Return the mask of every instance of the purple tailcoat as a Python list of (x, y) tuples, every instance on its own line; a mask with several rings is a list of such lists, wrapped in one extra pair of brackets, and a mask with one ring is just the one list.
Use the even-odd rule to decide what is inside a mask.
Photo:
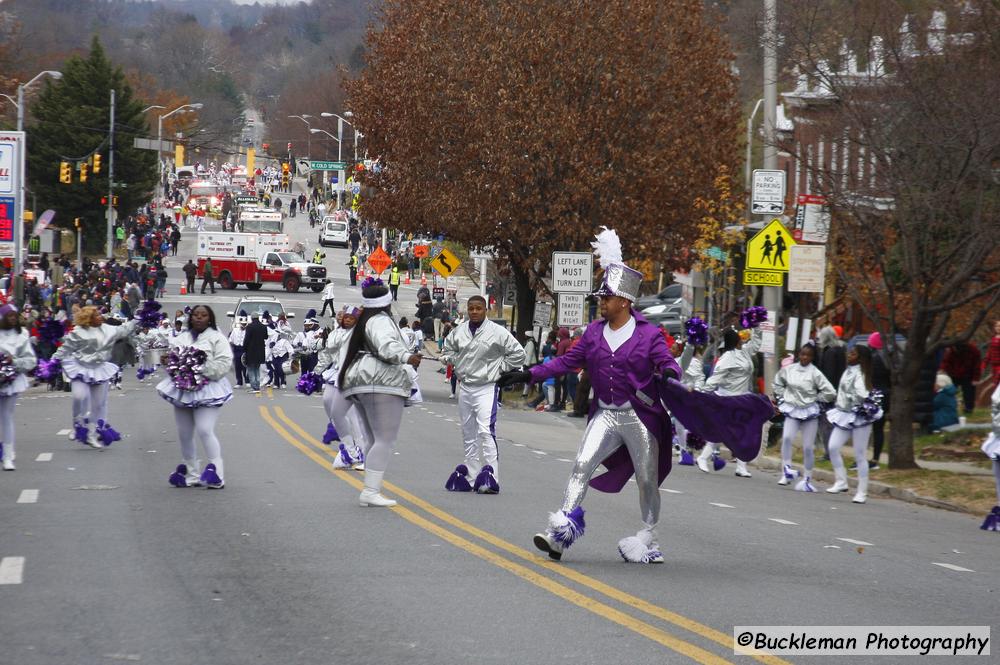
[[(579, 342), (564, 355), (530, 369), (533, 384), (577, 368), (586, 367), (595, 396), (591, 402), (588, 419), (593, 418), (599, 403), (622, 404), (628, 402), (659, 444), (658, 465), (658, 482), (662, 483), (671, 470), (672, 456), (672, 425), (660, 398), (663, 371), (671, 370), (675, 378), (682, 376), (682, 371), (669, 351), (661, 331), (633, 310), (636, 326), (632, 337), (612, 353), (603, 335), (606, 320), (595, 321), (588, 326)], [(600, 491), (619, 492), (634, 473), (634, 467), (626, 446), (621, 446), (602, 462), (608, 471), (592, 479), (589, 485)]]

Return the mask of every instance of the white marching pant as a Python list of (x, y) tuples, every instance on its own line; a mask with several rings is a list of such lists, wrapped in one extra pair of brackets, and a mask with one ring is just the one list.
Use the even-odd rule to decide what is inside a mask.
[(99, 420), (107, 421), (107, 404), (109, 388), (109, 381), (91, 384), (78, 380), (72, 380), (71, 385), (71, 392), (73, 400), (73, 424), (82, 424), (85, 418), (95, 423)]
[(866, 453), (869, 438), (872, 428), (870, 424), (850, 430), (846, 430), (839, 427), (833, 427), (828, 445), (828, 451), (833, 466), (839, 477), (846, 478), (846, 471), (841, 452), (841, 448), (850, 440), (852, 441), (856, 464), (858, 478), (867, 480), (869, 470)]
[(1000, 505), (1000, 459), (995, 458), (992, 463), (996, 486), (997, 496), (998, 505)]
[(492, 466), (495, 478), (499, 479), (498, 452), (495, 433), (498, 405), (499, 387), (495, 384), (471, 386), (460, 382), (458, 390), (458, 409), (464, 447), (465, 463), (469, 470), (470, 476), (476, 477), (484, 465)]
[(201, 442), (208, 462), (216, 465), (216, 471), (219, 478), (224, 480), (224, 470), (221, 452), (221, 445), (215, 433), (215, 426), (219, 416), (220, 407), (206, 407), (188, 408), (174, 407), (174, 413), (183, 460), (188, 465), (197, 467), (197, 453), (194, 439), (196, 433)]
[(793, 442), (796, 434), (801, 432), (802, 436), (803, 458), (806, 475), (810, 475), (814, 467), (814, 453), (815, 441), (819, 422), (818, 418), (807, 420), (801, 420), (787, 416), (784, 421), (781, 455), (783, 465), (792, 466)]
[(14, 411), (18, 394), (12, 394), (5, 396), (0, 396), (0, 441), (3, 445), (3, 454), (2, 459), (13, 461), (15, 458), (15, 428)]

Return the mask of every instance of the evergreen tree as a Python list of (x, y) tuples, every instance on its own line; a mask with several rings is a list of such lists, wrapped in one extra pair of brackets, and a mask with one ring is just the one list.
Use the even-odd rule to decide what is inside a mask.
[[(122, 218), (149, 199), (157, 179), (156, 152), (133, 148), (133, 138), (149, 136), (149, 128), (143, 114), (144, 103), (136, 97), (121, 68), (113, 65), (95, 35), (88, 58), (72, 57), (62, 66), (63, 78), (57, 81), (47, 79), (45, 87), (31, 108), (33, 123), (26, 127), (29, 188), (36, 195), (39, 210), (50, 208), (56, 211), (55, 225), (71, 229), (75, 216), (83, 219), (84, 249), (96, 252), (105, 249), (107, 208), (100, 203), (108, 194), (110, 90), (116, 90), (114, 173), (115, 193), (118, 197), (118, 214)], [(86, 182), (80, 183), (79, 164), (89, 162), (94, 153), (101, 154), (101, 171), (97, 174), (89, 173)], [(72, 184), (59, 182), (60, 162), (69, 162), (73, 169)]]

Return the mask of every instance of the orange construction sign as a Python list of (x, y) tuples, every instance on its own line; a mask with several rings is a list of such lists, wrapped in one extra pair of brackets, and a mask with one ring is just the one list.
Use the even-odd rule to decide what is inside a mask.
[(368, 257), (367, 262), (378, 275), (385, 271), (390, 266), (392, 262), (389, 256), (381, 247), (377, 247)]
[(415, 245), (413, 248), (413, 254), (415, 258), (423, 258), (429, 256), (430, 250), (429, 245)]

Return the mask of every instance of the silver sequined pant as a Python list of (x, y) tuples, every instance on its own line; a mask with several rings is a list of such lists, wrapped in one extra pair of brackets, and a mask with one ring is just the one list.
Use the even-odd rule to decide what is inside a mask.
[(638, 487), (641, 519), (646, 529), (652, 530), (658, 522), (660, 507), (660, 496), (658, 486), (658, 442), (643, 424), (632, 408), (620, 410), (599, 409), (589, 423), (584, 435), (566, 490), (562, 510), (569, 512), (581, 504), (585, 496), (590, 479), (602, 461), (622, 445), (626, 446), (635, 468), (635, 478)]

